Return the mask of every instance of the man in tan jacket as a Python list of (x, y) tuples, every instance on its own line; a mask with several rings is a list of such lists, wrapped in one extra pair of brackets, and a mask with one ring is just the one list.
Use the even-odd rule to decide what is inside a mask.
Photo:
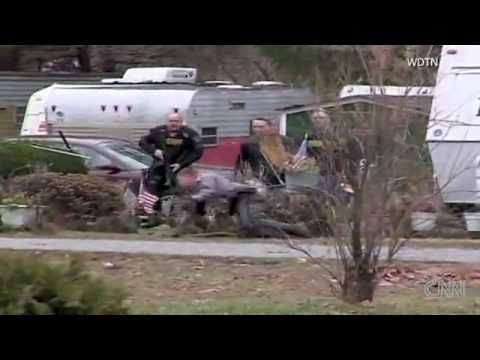
[(294, 142), (288, 138), (280, 135), (274, 125), (274, 123), (271, 119), (261, 118), (257, 118), (252, 123), (252, 129), (253, 135), (246, 144), (242, 145), (242, 155), (243, 161), (251, 167), (255, 176), (265, 184), (274, 186), (284, 184), (284, 173), (289, 163), (293, 158), (294, 146)]

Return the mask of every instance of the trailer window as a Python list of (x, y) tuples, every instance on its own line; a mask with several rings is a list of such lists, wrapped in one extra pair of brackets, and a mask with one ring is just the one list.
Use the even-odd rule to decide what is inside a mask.
[(207, 128), (202, 128), (201, 132), (202, 136), (202, 140), (204, 145), (208, 145), (212, 146), (214, 145), (218, 145), (218, 128), (214, 127), (211, 127)]
[(300, 141), (304, 139), (306, 134), (311, 134), (313, 131), (313, 125), (310, 116), (309, 112), (302, 112), (294, 113), (287, 115), (286, 132), (286, 136), (297, 141)]
[(372, 104), (364, 102), (355, 102), (357, 103), (353, 103), (345, 104), (341, 105), (341, 110), (347, 112), (363, 113), (367, 113), (371, 112), (373, 107)]
[(245, 110), (246, 108), (246, 103), (242, 102), (231, 102), (230, 105), (230, 110)]

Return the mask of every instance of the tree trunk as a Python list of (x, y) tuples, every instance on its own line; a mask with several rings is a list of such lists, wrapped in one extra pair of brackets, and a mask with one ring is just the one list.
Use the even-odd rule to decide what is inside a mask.
[(342, 296), (344, 301), (353, 304), (357, 304), (366, 301), (372, 302), (377, 283), (376, 274), (376, 270), (372, 269), (367, 266), (362, 265), (360, 266), (353, 266), (348, 268), (345, 275), (342, 287)]
[(352, 218), (353, 226), (351, 236), (351, 243), (353, 251), (353, 257), (356, 267), (360, 263), (362, 256), (362, 246), (361, 239), (362, 233), (361, 229), (362, 223), (363, 199), (363, 194), (359, 192), (354, 195), (353, 210), (353, 220)]
[(77, 56), (79, 63), (81, 72), (91, 72), (91, 61), (90, 56), (89, 45), (82, 45), (77, 48)]

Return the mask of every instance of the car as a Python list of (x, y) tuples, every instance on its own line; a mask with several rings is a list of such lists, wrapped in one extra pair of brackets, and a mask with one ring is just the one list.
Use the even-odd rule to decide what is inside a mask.
[(126, 140), (114, 138), (102, 137), (70, 137), (66, 138), (69, 148), (61, 136), (30, 136), (32, 137), (11, 138), (3, 140), (14, 142), (28, 142), (37, 145), (60, 149), (64, 151), (71, 151), (87, 157), (85, 164), (89, 170), (89, 174), (106, 178), (107, 180), (120, 181), (138, 180), (142, 178), (143, 171), (151, 166), (153, 158), (134, 144)]

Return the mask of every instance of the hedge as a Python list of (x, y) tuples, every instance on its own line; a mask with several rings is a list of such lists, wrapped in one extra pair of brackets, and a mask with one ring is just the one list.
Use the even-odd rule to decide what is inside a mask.
[(36, 148), (32, 146), (34, 144), (24, 143), (12, 143), (0, 142), (0, 177), (7, 178), (14, 174), (22, 174), (29, 173), (38, 165), (47, 167), (48, 171), (53, 172), (66, 174), (70, 173), (77, 174), (86, 174), (88, 170), (83, 159), (79, 157), (69, 155)]
[(1, 254), (0, 259), (0, 315), (121, 315), (128, 314), (128, 309), (125, 304), (127, 293), (122, 289), (110, 284), (103, 280), (92, 277), (78, 261), (56, 264), (47, 262), (34, 256)]

